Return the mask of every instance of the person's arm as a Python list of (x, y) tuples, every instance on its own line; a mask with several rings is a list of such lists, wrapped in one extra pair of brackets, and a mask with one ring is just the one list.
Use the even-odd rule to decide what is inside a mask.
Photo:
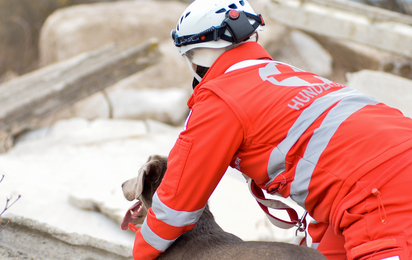
[(140, 231), (136, 235), (133, 253), (134, 259), (139, 260), (153, 259), (163, 252), (183, 233), (193, 228), (202, 213), (207, 201), (222, 177), (243, 140), (243, 129), (235, 114), (224, 101), (209, 91), (205, 90), (197, 94), (195, 104), (192, 108), (192, 112), (187, 124), (187, 129), (182, 132), (169, 155), (168, 168), (162, 182), (153, 198), (152, 208), (148, 210), (146, 219)]

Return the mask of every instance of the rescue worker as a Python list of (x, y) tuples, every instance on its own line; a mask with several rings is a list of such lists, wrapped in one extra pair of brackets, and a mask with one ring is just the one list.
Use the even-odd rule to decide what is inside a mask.
[(172, 34), (173, 40), (180, 53), (189, 63), (194, 76), (194, 91), (187, 103), (191, 111), (184, 128), (169, 155), (168, 168), (164, 178), (153, 198), (153, 206), (149, 209), (143, 226), (136, 234), (133, 255), (136, 260), (154, 259), (167, 249), (180, 235), (194, 227), (213, 191), (229, 166), (235, 168), (253, 180), (254, 185), (268, 192), (291, 198), (304, 208), (315, 221), (308, 228), (313, 240), (313, 245), (329, 259), (412, 259), (412, 120), (403, 116), (401, 112), (357, 91), (317, 75), (274, 60), (257, 42), (257, 31), (264, 23), (262, 17), (254, 12), (247, 0), (196, 0), (185, 10)]

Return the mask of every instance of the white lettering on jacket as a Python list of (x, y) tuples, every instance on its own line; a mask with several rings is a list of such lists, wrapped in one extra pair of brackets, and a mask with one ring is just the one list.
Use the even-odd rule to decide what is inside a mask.
[(305, 104), (310, 102), (317, 96), (333, 87), (345, 88), (345, 86), (331, 81), (315, 74), (308, 74), (301, 70), (291, 65), (275, 61), (267, 64), (266, 66), (259, 69), (259, 75), (263, 81), (268, 81), (275, 85), (283, 87), (297, 87), (308, 86), (307, 88), (301, 91), (289, 102), (288, 107), (299, 111)]
[(307, 103), (311, 102), (313, 98), (319, 95), (325, 91), (328, 90), (333, 87), (337, 87), (341, 88), (346, 87), (343, 85), (338, 83), (332, 82), (330, 83), (325, 83), (327, 84), (309, 86), (308, 88), (301, 91), (289, 102), (288, 107), (293, 108), (291, 109), (299, 110)]

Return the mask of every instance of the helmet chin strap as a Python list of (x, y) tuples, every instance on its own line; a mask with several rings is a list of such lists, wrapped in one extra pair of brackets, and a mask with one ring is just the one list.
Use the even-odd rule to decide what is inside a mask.
[(196, 71), (195, 66), (200, 66), (208, 68), (212, 66), (216, 59), (225, 52), (242, 44), (246, 42), (252, 41), (257, 42), (258, 35), (256, 31), (255, 33), (251, 35), (249, 39), (241, 43), (236, 44), (232, 44), (224, 48), (215, 48), (217, 49), (209, 48), (197, 48), (190, 50), (183, 55), (193, 75), (198, 82), (201, 82), (202, 78)]
[(193, 65), (193, 64), (187, 56), (188, 55), (183, 55), (186, 60), (189, 67), (192, 73), (198, 82), (201, 82), (202, 78), (202, 76), (201, 78), (199, 74), (196, 74), (198, 73), (194, 70)]

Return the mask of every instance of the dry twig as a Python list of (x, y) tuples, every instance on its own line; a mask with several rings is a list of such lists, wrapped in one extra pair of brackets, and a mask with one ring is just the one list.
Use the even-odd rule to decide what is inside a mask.
[[(21, 198), (21, 195), (18, 195), (18, 196), (13, 202), (12, 199), (14, 197), (10, 196), (10, 198), (6, 198), (6, 202), (5, 206), (3, 210), (0, 214), (1, 217), (4, 213), (6, 211), (13, 205)], [(6, 226), (10, 223), (11, 219), (9, 218), (7, 222), (0, 230), (0, 232), (2, 232)], [(0, 184), (2, 182), (5, 176), (3, 174), (0, 180)], [(0, 225), (2, 224), (2, 220), (0, 220)]]

